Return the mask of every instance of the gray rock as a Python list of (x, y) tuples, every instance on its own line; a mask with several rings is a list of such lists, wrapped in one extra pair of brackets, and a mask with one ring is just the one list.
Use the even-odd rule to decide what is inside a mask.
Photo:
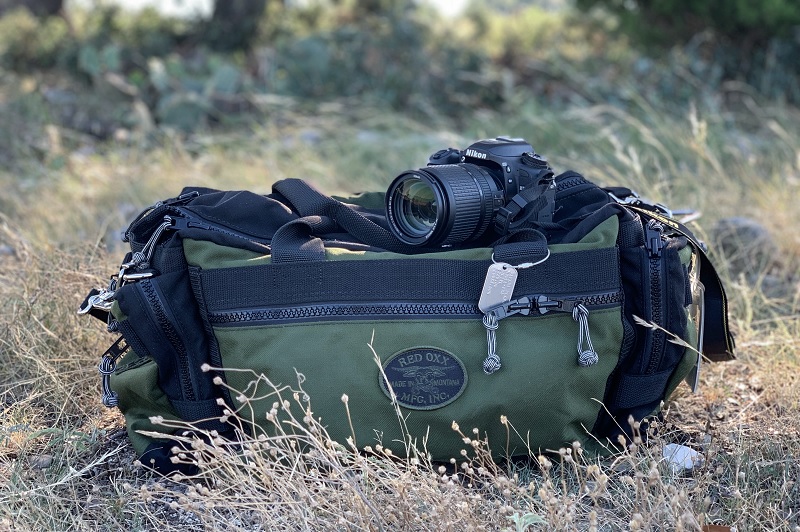
[(298, 135), (300, 140), (305, 144), (314, 146), (319, 144), (322, 141), (323, 137), (322, 133), (318, 130), (314, 129), (304, 129)]
[(711, 240), (717, 253), (723, 257), (727, 268), (732, 276), (744, 274), (748, 277), (757, 276), (772, 269), (781, 263), (780, 249), (772, 236), (766, 228), (755, 220), (743, 217), (733, 217), (719, 220), (712, 229)]
[(30, 457), (29, 461), (31, 468), (36, 469), (45, 469), (51, 466), (53, 462), (53, 456), (48, 454), (43, 454), (41, 455), (35, 455)]

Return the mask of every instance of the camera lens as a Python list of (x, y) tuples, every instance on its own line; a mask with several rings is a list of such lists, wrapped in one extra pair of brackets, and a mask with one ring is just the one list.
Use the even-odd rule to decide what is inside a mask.
[(401, 182), (395, 192), (395, 215), (399, 224), (406, 233), (413, 237), (423, 237), (432, 231), (437, 221), (438, 206), (442, 201), (437, 199), (437, 191), (428, 183), (414, 176)]
[(387, 212), (390, 229), (396, 237), (407, 244), (424, 246), (451, 245), (477, 238), (485, 232), (495, 211), (502, 205), (503, 194), (492, 176), (484, 168), (470, 164), (436, 165), (404, 173), (394, 180), (387, 192)]

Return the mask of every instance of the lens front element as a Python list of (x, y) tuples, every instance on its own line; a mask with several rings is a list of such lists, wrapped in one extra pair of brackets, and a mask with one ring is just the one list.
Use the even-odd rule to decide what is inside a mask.
[(389, 228), (398, 239), (407, 244), (421, 246), (445, 246), (458, 244), (478, 238), (485, 233), (495, 213), (503, 204), (503, 193), (494, 179), (485, 169), (476, 165), (463, 163), (451, 165), (433, 165), (422, 169), (409, 171), (396, 178), (388, 188), (386, 197)]
[(394, 217), (398, 224), (409, 236), (418, 237), (425, 237), (433, 231), (437, 221), (438, 206), (440, 202), (432, 186), (412, 174), (408, 174), (409, 178), (401, 182), (395, 191)]

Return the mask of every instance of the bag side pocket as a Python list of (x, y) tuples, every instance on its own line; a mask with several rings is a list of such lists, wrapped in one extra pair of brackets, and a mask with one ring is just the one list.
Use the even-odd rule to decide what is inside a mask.
[(167, 433), (166, 428), (151, 421), (152, 416), (159, 416), (167, 420), (178, 420), (179, 416), (171, 404), (169, 399), (158, 384), (158, 368), (153, 359), (149, 357), (141, 357), (131, 350), (110, 377), (111, 389), (118, 394), (118, 407), (125, 417), (128, 435), (137, 454), (141, 456), (149, 446), (158, 440), (152, 437), (143, 435), (139, 431)]
[(211, 374), (202, 371), (202, 365), (208, 362), (208, 344), (196, 302), (192, 293), (188, 274), (185, 270), (166, 274), (127, 285), (119, 290), (116, 298), (119, 311), (124, 316), (120, 321), (120, 329), (127, 342), (138, 352), (153, 359), (158, 369), (158, 384), (182, 419), (192, 421), (208, 420), (200, 428), (218, 430), (224, 428), (216, 419), (221, 415)]

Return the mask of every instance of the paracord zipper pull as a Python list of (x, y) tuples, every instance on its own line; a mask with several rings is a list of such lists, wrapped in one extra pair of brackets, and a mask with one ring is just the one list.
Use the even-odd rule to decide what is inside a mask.
[(110, 375), (116, 370), (116, 361), (130, 349), (122, 336), (113, 345), (106, 350), (101, 359), (98, 370), (101, 375), (102, 395), (102, 402), (106, 407), (111, 408), (118, 405), (118, 394), (110, 388)]
[(492, 263), (487, 272), (478, 306), (484, 314), (482, 322), (487, 332), (487, 340), (488, 352), (483, 364), (484, 373), (490, 375), (501, 368), (501, 361), (496, 352), (496, 332), (498, 328), (499, 320), (513, 314), (520, 313), (527, 315), (530, 311), (531, 301), (527, 298), (521, 298), (512, 304), (511, 300), (514, 290), (518, 275), (517, 270), (526, 269), (545, 262), (550, 256), (549, 248), (545, 257), (539, 261), (513, 265), (502, 262), (496, 262), (492, 254)]
[(141, 251), (133, 253), (132, 260), (137, 269), (147, 269), (150, 265), (149, 263), (151, 259), (157, 243), (164, 231), (173, 225), (173, 219), (169, 216), (164, 216), (164, 222), (157, 227), (143, 247)]
[(488, 349), (487, 356), (483, 362), (483, 370), (485, 374), (489, 375), (500, 369), (502, 365), (499, 357), (496, 352), (496, 331), (499, 325), (499, 320), (494, 312), (490, 311), (484, 315), (482, 322), (487, 332), (487, 341)]
[(487, 356), (484, 360), (483, 365), (484, 374), (490, 375), (501, 368), (500, 356), (496, 352), (496, 332), (499, 326), (499, 321), (508, 316), (516, 314), (529, 315), (533, 304), (529, 297), (523, 297), (497, 306), (486, 311), (482, 320), (487, 332)]
[(500, 359), (496, 352), (496, 332), (500, 318), (496, 309), (502, 310), (503, 305), (511, 300), (518, 274), (514, 267), (505, 263), (498, 263), (493, 261), (487, 271), (478, 305), (479, 309), (484, 313), (482, 321), (487, 333), (488, 354), (483, 363), (483, 371), (488, 375), (493, 373), (500, 369), (501, 365)]
[[(589, 310), (581, 303), (577, 303), (573, 309), (572, 314), (573, 319), (579, 324), (579, 337), (577, 346), (578, 356), (578, 362), (580, 366), (585, 367), (594, 365), (599, 361), (599, 357), (592, 344), (589, 331), (588, 320)], [(583, 349), (584, 339), (585, 338), (587, 349)]]

